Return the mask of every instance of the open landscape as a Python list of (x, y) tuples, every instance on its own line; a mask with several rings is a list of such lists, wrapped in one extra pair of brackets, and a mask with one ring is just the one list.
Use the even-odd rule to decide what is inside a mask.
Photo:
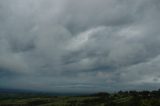
[(7, 92), (0, 93), (0, 106), (160, 106), (160, 90), (156, 90), (158, 91), (124, 91), (120, 91), (116, 93), (109, 93), (103, 92), (94, 94), (86, 95), (77, 95), (77, 97), (75, 93), (75, 96), (65, 96), (61, 94), (61, 96), (53, 96), (56, 94), (42, 93), (30, 93), (24, 92), (26, 93), (19, 92), (21, 93), (15, 92), (11, 93)]
[(160, 0), (0, 0), (0, 106), (160, 106), (160, 79)]

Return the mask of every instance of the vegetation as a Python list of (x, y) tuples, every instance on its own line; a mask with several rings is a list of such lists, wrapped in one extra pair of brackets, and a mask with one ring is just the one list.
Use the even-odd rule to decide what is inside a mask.
[(126, 92), (121, 91), (116, 93), (108, 94), (110, 93), (100, 93), (84, 96), (54, 96), (46, 94), (42, 94), (26, 93), (0, 93), (0, 106), (160, 106), (160, 90), (156, 91), (124, 91)]

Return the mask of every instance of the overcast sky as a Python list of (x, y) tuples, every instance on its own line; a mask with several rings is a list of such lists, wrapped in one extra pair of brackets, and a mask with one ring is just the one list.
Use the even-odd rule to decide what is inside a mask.
[(160, 86), (160, 0), (0, 0), (0, 88), (10, 88), (48, 91), (59, 92), (86, 92), (109, 91), (139, 89), (158, 89)]

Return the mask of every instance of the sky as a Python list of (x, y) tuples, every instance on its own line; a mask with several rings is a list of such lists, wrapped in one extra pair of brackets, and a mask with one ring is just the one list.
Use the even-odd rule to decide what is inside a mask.
[(160, 0), (0, 0), (0, 87), (3, 88), (22, 89), (58, 92), (92, 92), (107, 91), (130, 90), (136, 89), (137, 90), (156, 89), (160, 88), (160, 10)]

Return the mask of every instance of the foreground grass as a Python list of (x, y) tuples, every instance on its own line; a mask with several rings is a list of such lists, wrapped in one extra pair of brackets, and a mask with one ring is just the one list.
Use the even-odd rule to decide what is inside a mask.
[(154, 91), (150, 92), (146, 91), (140, 92), (133, 91), (129, 92), (121, 92), (113, 94), (104, 93), (100, 93), (92, 95), (84, 96), (52, 96), (40, 95), (18, 94), (7, 94), (9, 93), (0, 94), (0, 106), (160, 106), (160, 91)]

